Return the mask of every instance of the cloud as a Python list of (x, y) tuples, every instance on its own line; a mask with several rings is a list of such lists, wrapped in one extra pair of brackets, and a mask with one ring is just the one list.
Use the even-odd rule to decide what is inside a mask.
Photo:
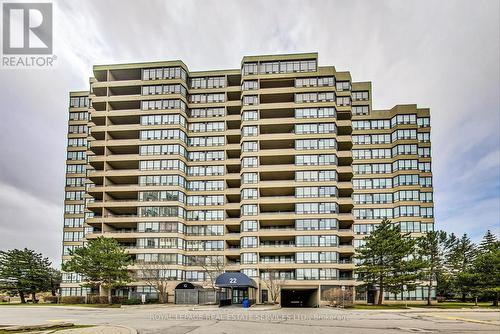
[[(87, 90), (93, 64), (181, 59), (193, 70), (238, 68), (244, 55), (304, 52), (319, 52), (319, 65), (333, 65), (339, 70), (350, 70), (354, 81), (373, 81), (373, 106), (378, 109), (390, 108), (397, 103), (416, 103), (431, 110), (436, 227), (458, 232), (468, 231), (476, 237), (499, 224), (499, 153), (500, 134), (499, 1), (493, 1), (335, 1), (211, 1), (149, 1), (145, 4), (129, 0), (90, 0), (85, 2), (55, 1), (55, 52), (58, 56), (57, 67), (49, 70), (0, 70), (1, 111), (0, 136), (0, 173), (1, 195), (0, 210), (10, 213), (0, 218), (0, 249), (35, 245), (54, 258), (60, 254), (68, 96), (69, 90)], [(36, 238), (26, 238), (27, 231), (36, 231)], [(50, 243), (31, 244), (32, 240), (50, 240)]]

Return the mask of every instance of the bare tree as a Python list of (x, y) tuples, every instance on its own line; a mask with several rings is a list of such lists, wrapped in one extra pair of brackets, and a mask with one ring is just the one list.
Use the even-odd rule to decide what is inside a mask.
[(353, 301), (353, 293), (351, 287), (346, 287), (344, 291), (338, 287), (332, 287), (323, 293), (323, 297), (329, 302), (330, 306), (337, 306), (337, 307), (341, 306), (343, 307), (352, 305)]
[(264, 277), (264, 282), (269, 292), (269, 294), (273, 303), (276, 304), (281, 291), (281, 286), (285, 283), (285, 279), (280, 276), (280, 272), (275, 270), (272, 270), (267, 273), (269, 274)]
[(164, 274), (165, 265), (157, 262), (151, 262), (149, 263), (142, 263), (138, 265), (138, 270), (136, 274), (138, 279), (144, 281), (148, 286), (152, 287), (156, 291), (158, 295), (158, 299), (159, 303), (168, 303), (168, 294), (167, 287), (170, 280), (168, 276)]
[(201, 256), (199, 257), (195, 257), (194, 261), (194, 265), (199, 266), (203, 269), (204, 273), (205, 279), (211, 285), (212, 289), (216, 289), (215, 283), (217, 277), (221, 274), (225, 272), (226, 264), (225, 266), (224, 257), (220, 256)]

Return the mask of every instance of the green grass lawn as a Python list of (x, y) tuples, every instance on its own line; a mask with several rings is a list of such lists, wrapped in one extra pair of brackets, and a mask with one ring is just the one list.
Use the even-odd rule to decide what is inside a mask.
[(44, 303), (39, 303), (35, 304), (29, 303), (24, 304), (18, 303), (7, 303), (1, 302), (0, 306), (17, 306), (21, 307), (26, 306), (35, 306), (39, 307), (50, 306), (68, 306), (83, 307), (104, 308), (120, 308), (122, 304), (110, 304), (112, 305), (106, 304), (66, 304)]
[[(86, 328), (90, 327), (94, 327), (94, 325), (72, 325), (74, 326), (64, 327), (56, 327), (50, 328), (50, 331), (58, 331), (70, 329)], [(36, 330), (31, 329), (31, 330), (11, 331), (2, 330), (0, 327), (0, 334), (6, 334), (25, 333), (30, 333), (36, 331)]]
[[(478, 302), (478, 307), (472, 302), (442, 302), (429, 306), (424, 303), (420, 304), (413, 304), (409, 303), (407, 307), (426, 308), (449, 309), (472, 308), (499, 308), (498, 306), (494, 307), (491, 302)], [(359, 304), (355, 304), (350, 308), (357, 309), (404, 309), (406, 304), (393, 304), (373, 305)]]
[(440, 303), (434, 304), (430, 306), (424, 305), (411, 305), (414, 307), (436, 308), (448, 309), (459, 308), (477, 308), (475, 307), (484, 308), (497, 308), (499, 307), (492, 306), (492, 302), (478, 302), (478, 304), (476, 307), (474, 302), (444, 302)]

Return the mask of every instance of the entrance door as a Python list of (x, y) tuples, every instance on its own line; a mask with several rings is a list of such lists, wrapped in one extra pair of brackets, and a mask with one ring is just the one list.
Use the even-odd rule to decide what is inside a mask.
[(267, 303), (268, 301), (268, 290), (263, 289), (262, 291), (261, 289), (261, 303)]
[(375, 302), (375, 294), (376, 290), (370, 289), (368, 289), (367, 294), (367, 303), (370, 304), (374, 304)]
[(248, 290), (244, 290), (234, 289), (232, 291), (232, 304), (241, 304), (243, 300), (243, 299), (248, 298)]

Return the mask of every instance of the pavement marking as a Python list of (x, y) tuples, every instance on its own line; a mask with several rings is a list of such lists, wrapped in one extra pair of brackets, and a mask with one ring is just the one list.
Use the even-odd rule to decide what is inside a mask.
[(497, 324), (490, 321), (481, 320), (471, 319), (459, 317), (449, 316), (445, 316), (427, 313), (423, 313), (423, 315), (429, 316), (446, 319), (449, 320), (457, 320), (462, 321), (475, 323), (492, 325), (496, 326), (500, 326), (500, 324)]

